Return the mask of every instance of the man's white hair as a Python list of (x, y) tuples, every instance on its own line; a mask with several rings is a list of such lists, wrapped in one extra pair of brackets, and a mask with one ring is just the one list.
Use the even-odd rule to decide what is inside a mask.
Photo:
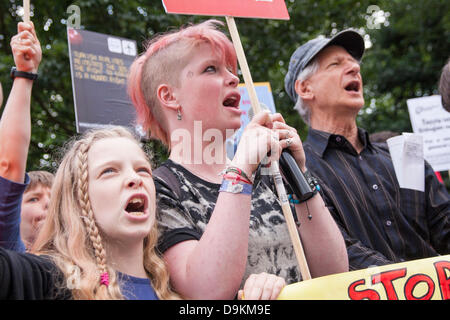
[[(294, 109), (296, 109), (304, 122), (308, 125), (310, 124), (310, 109), (308, 105), (307, 105), (300, 96), (301, 95), (297, 95), (297, 100)], [(314, 58), (302, 72), (300, 72), (296, 80), (300, 80), (302, 82), (308, 79), (317, 72), (317, 71), (319, 67), (319, 63), (318, 59)]]

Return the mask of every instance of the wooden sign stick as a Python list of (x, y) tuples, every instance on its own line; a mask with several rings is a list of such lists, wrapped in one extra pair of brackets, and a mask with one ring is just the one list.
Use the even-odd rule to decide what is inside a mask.
[(23, 6), (24, 12), (23, 17), (23, 21), (27, 23), (30, 22), (30, 0), (23, 0)]
[[(298, 230), (297, 230), (289, 202), (279, 169), (278, 161), (274, 161), (271, 166), (276, 188), (283, 212), (288, 228), (289, 233), (300, 269), (303, 280), (309, 280), (311, 277), (304, 252), (299, 235)], [(254, 115), (261, 111), (261, 109), (256, 92), (245, 55), (235, 22), (233, 16), (226, 16), (227, 23), (236, 52), (239, 63), (247, 89), (249, 94)]]

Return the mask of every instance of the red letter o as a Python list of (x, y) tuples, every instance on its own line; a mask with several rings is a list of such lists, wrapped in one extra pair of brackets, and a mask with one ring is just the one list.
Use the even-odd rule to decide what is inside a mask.
[[(417, 274), (408, 279), (404, 289), (405, 291), (405, 296), (407, 300), (430, 300), (434, 293), (435, 286), (433, 281), (428, 275), (422, 274)], [(414, 289), (419, 282), (424, 282), (427, 284), (428, 288), (427, 292), (421, 297), (415, 297), (413, 294)]]

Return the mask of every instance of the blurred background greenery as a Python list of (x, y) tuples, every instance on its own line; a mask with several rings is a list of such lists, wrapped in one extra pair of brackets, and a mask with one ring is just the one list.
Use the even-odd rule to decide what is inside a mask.
[[(366, 105), (361, 111), (358, 119), (359, 125), (371, 133), (387, 130), (399, 132), (412, 132), (406, 101), (407, 99), (438, 94), (437, 88), (441, 70), (450, 55), (450, 0), (429, 0), (425, 1), (409, 0), (339, 0), (286, 0), (290, 16), (290, 21), (251, 19), (235, 19), (239, 30), (254, 82), (270, 81), (277, 110), (282, 113), (288, 123), (298, 129), (302, 138), (306, 138), (307, 130), (284, 91), (284, 76), (287, 71), (290, 55), (300, 44), (319, 35), (330, 36), (346, 28), (354, 28), (362, 34), (366, 42), (366, 50), (362, 67)], [(200, 22), (208, 17), (167, 15), (160, 0), (135, 0), (59, 0), (31, 1), (32, 18), (43, 49), (43, 60), (39, 69), (40, 77), (33, 90), (32, 105), (32, 136), (27, 170), (45, 169), (55, 171), (57, 164), (54, 152), (76, 133), (66, 30), (67, 21), (70, 15), (66, 9), (71, 5), (77, 5), (81, 11), (81, 29), (133, 39), (137, 41), (141, 52), (141, 43), (150, 36), (190, 22)], [(0, 79), (6, 100), (11, 87), (9, 73), (13, 60), (9, 43), (12, 36), (16, 34), (17, 22), (21, 21), (22, 1), (4, 0), (0, 2)], [(157, 164), (167, 158), (167, 150), (156, 141), (150, 141), (148, 147), (152, 149)], [(442, 173), (449, 190), (450, 182), (447, 171)]]

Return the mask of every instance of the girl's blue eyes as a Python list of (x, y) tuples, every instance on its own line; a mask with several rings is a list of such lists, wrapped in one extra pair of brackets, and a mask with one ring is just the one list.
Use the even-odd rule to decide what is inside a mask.
[(150, 169), (143, 167), (141, 168), (140, 168), (136, 171), (141, 172), (141, 171), (146, 173), (148, 174), (152, 174), (151, 173)]
[[(115, 172), (116, 170), (113, 168), (107, 168), (103, 170), (100, 175), (102, 175)], [(138, 172), (144, 172), (148, 174), (151, 174), (151, 170), (145, 167), (141, 167), (143, 168), (139, 168), (135, 171)]]
[(101, 175), (115, 171), (111, 168), (107, 168), (101, 172)]

